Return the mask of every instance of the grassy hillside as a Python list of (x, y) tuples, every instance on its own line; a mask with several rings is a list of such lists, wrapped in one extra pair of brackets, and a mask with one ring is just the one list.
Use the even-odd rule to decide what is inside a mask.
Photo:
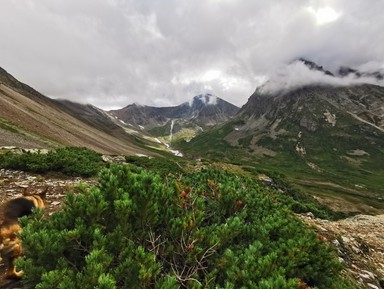
[[(263, 131), (256, 132), (245, 128), (250, 126), (246, 120), (241, 120), (229, 122), (222, 126), (206, 131), (189, 142), (178, 142), (176, 147), (187, 156), (205, 158), (263, 169), (272, 173), (277, 172), (285, 175), (305, 191), (311, 194), (326, 197), (330, 196), (348, 198), (353, 203), (361, 202), (378, 209), (384, 209), (384, 167), (382, 161), (384, 157), (384, 134), (369, 126), (357, 121), (349, 115), (339, 113), (338, 126), (326, 125), (320, 126), (314, 131), (305, 130), (298, 125), (299, 120), (293, 116), (288, 122), (270, 125)], [(270, 133), (272, 125), (275, 131), (283, 131), (286, 133), (274, 135)], [(298, 152), (297, 148), (303, 148), (302, 152)], [(232, 137), (236, 141), (231, 141)], [(239, 134), (238, 130), (242, 130)]]

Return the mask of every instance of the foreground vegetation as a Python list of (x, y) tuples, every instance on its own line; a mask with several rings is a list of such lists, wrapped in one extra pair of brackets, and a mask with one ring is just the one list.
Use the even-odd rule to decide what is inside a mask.
[(250, 167), (241, 173), (234, 174), (223, 170), (204, 170), (200, 172), (192, 172), (185, 169), (185, 163), (161, 158), (125, 157), (130, 165), (106, 167), (99, 154), (84, 148), (62, 148), (45, 154), (36, 153), (14, 154), (10, 153), (0, 156), (0, 167), (41, 173), (54, 172), (68, 175), (93, 176), (101, 172), (98, 186), (91, 188), (82, 188), (82, 195), (69, 194), (62, 211), (56, 213), (44, 222), (40, 222), (42, 215), (37, 213), (31, 222), (24, 221), (23, 243), (25, 248), (25, 257), (19, 264), (27, 273), (24, 282), (37, 288), (245, 288), (305, 288), (309, 286), (317, 288), (355, 288), (339, 277), (340, 265), (333, 252), (318, 240), (316, 235), (295, 218), (291, 211), (300, 213), (311, 211), (317, 216), (330, 219), (341, 217), (291, 186), (282, 175), (268, 173), (274, 180), (266, 185), (251, 177), (264, 172)]
[[(21, 154), (10, 152), (0, 156), (0, 168), (20, 170), (36, 173), (52, 173), (74, 176), (91, 177), (95, 176), (104, 168), (109, 165), (103, 162), (100, 154), (85, 148), (70, 147), (53, 150), (45, 154), (39, 152), (33, 153), (29, 152)], [(312, 212), (317, 217), (325, 219), (339, 219), (347, 216), (346, 214), (335, 212), (321, 204), (309, 195), (303, 193), (288, 182), (284, 175), (274, 172), (245, 166), (241, 169), (242, 175), (251, 175), (256, 176), (255, 181), (257, 181), (257, 175), (262, 174), (266, 174), (272, 178), (272, 182), (267, 185), (275, 189), (282, 190), (285, 194), (284, 202), (296, 213)], [(147, 170), (154, 171), (163, 177), (169, 173), (178, 174), (185, 174), (192, 172), (186, 169), (188, 162), (179, 158), (165, 158), (161, 157), (155, 158), (150, 158), (134, 156), (126, 156), (125, 161), (130, 164)], [(208, 168), (212, 162), (205, 161)]]
[(341, 266), (334, 252), (319, 240), (314, 232), (305, 227), (292, 213), (286, 201), (287, 197), (281, 191), (263, 186), (248, 177), (215, 170), (205, 170), (191, 174), (162, 174), (130, 165), (112, 167), (101, 172), (98, 186), (90, 188), (82, 188), (83, 193), (76, 195), (69, 193), (62, 210), (54, 214), (47, 220), (41, 223), (42, 213), (37, 211), (32, 220), (22, 219), (24, 229), (21, 236), (25, 250), (25, 257), (17, 263), (26, 273), (24, 282), (39, 289), (48, 288), (308, 288), (355, 288), (339, 276)]

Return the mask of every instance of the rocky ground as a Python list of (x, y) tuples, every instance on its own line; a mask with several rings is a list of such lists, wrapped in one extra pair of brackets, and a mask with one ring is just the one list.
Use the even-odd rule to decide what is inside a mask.
[(327, 243), (335, 249), (341, 262), (345, 264), (344, 274), (356, 280), (361, 288), (368, 289), (384, 289), (384, 215), (378, 215), (374, 216), (368, 215), (358, 215), (343, 220), (335, 221), (331, 221), (314, 218), (311, 213), (299, 216), (304, 222), (315, 229), (320, 239)]
[[(320, 239), (328, 243), (335, 249), (339, 256), (341, 262), (345, 263), (346, 267), (344, 274), (358, 281), (360, 288), (369, 289), (384, 289), (384, 215), (368, 216), (370, 215), (358, 215), (344, 220), (334, 221), (330, 221), (314, 218), (311, 213), (304, 215), (299, 215), (303, 222), (314, 228)], [(37, 192), (48, 186), (46, 209), (47, 216), (60, 209), (62, 203), (68, 190), (74, 190), (77, 184), (81, 182), (91, 184), (97, 183), (94, 179), (87, 179), (52, 176), (41, 176), (18, 171), (0, 170), (0, 204), (3, 204), (6, 200), (20, 196), (26, 188), (29, 193)], [(20, 282), (8, 281), (0, 277), (0, 288), (23, 288)], [(3, 264), (0, 262), (0, 274), (3, 275), (5, 269)]]

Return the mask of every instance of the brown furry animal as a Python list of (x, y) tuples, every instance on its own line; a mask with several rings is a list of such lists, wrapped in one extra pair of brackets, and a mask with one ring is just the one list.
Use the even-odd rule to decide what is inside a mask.
[(22, 255), (23, 251), (21, 244), (21, 240), (18, 238), (17, 234), (22, 231), (17, 218), (31, 214), (33, 208), (45, 208), (45, 200), (47, 189), (46, 187), (40, 194), (26, 195), (7, 201), (2, 207), (2, 222), (0, 226), (0, 254), (6, 265), (7, 269), (5, 278), (10, 279), (20, 279), (23, 273), (22, 271), (17, 272), (15, 266), (15, 260)]

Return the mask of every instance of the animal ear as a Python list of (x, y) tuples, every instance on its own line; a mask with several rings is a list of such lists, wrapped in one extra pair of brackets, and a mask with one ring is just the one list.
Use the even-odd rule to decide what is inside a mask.
[(29, 195), (27, 191), (27, 187), (23, 187), (23, 191), (22, 195), (25, 196)]
[(47, 186), (37, 195), (40, 196), (43, 200), (46, 199), (46, 194), (48, 190), (48, 186)]

